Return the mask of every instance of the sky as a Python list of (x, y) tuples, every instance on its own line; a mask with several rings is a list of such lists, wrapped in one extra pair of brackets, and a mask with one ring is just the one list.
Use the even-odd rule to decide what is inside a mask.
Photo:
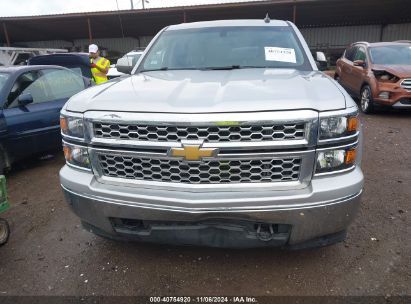
[[(111, 10), (117, 10), (117, 5), (116, 0), (0, 0), (0, 17), (13, 16), (25, 16), (51, 14), (56, 14), (82, 12), (87, 12)], [(145, 8), (151, 8), (177, 6), (223, 3), (257, 1), (259, 0), (144, 0), (150, 2), (145, 4)], [(131, 5), (130, 0), (117, 0), (119, 9), (130, 9)], [(143, 0), (133, 0), (135, 9), (142, 7), (141, 2)]]

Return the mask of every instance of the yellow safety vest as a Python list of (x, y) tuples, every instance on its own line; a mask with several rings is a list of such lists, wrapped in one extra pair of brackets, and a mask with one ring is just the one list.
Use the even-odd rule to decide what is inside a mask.
[[(106, 82), (108, 79), (107, 80), (107, 75), (103, 73), (99, 70), (96, 68), (91, 68), (91, 72), (94, 80), (96, 84), (98, 84)], [(105, 69), (105, 68), (109, 68), (111, 62), (103, 57), (100, 57), (100, 58), (96, 64), (99, 67)], [(93, 63), (93, 59), (90, 59), (90, 63)]]

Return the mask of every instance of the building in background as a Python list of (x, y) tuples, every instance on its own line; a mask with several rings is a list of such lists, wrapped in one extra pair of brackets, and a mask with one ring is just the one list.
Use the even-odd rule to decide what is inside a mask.
[(325, 52), (333, 63), (339, 57), (346, 46), (355, 41), (367, 41), (371, 42), (382, 41), (411, 40), (411, 7), (408, 0), (271, 0), (264, 1), (161, 8), (83, 13), (22, 17), (0, 17), (0, 46), (36, 47), (47, 48), (63, 48), (73, 51), (86, 51), (88, 44), (95, 43), (106, 51), (105, 55), (112, 60), (131, 50), (145, 47), (159, 30), (167, 25), (188, 22), (221, 19), (263, 19), (267, 13), (274, 19), (290, 20), (297, 24), (313, 51), (320, 50)]

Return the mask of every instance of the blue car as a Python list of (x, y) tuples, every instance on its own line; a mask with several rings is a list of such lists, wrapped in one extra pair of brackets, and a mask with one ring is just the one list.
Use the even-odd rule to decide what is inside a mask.
[(56, 149), (61, 146), (61, 140), (59, 122), (60, 110), (68, 99), (73, 95), (87, 88), (90, 84), (89, 80), (66, 68), (57, 66), (17, 66), (15, 67), (0, 67), (0, 174), (13, 163), (24, 158)]

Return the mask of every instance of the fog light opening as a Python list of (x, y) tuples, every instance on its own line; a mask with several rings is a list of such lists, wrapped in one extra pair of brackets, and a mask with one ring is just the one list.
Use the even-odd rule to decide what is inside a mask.
[(378, 98), (385, 99), (389, 99), (390, 97), (390, 93), (388, 92), (381, 92), (378, 96), (380, 97)]

